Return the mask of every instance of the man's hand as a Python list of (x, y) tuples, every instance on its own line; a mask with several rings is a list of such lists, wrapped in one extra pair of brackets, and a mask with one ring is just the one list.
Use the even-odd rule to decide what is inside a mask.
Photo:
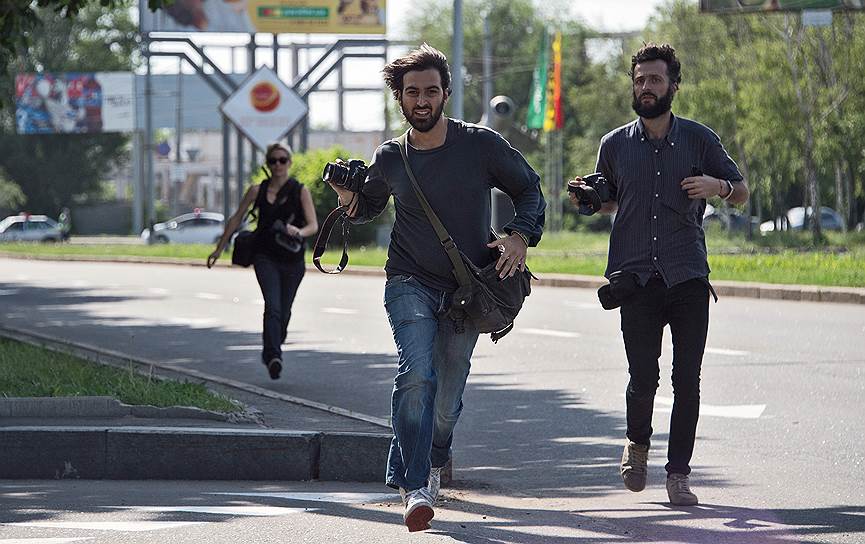
[[(585, 184), (581, 177), (577, 176), (566, 184), (570, 187), (575, 187), (584, 186)], [(579, 208), (580, 205), (575, 192), (571, 191), (568, 191), (568, 196), (571, 203), (575, 208)]]
[(686, 178), (681, 182), (682, 189), (686, 191), (689, 199), (705, 199), (720, 195), (723, 187), (726, 191), (726, 186), (723, 181), (712, 177), (703, 175), (704, 176), (694, 176)]
[(490, 248), (498, 247), (501, 253), (495, 267), (499, 272), (500, 278), (512, 276), (518, 271), (525, 271), (525, 260), (527, 252), (527, 247), (523, 239), (519, 234), (514, 233), (506, 237), (498, 239), (486, 245)]

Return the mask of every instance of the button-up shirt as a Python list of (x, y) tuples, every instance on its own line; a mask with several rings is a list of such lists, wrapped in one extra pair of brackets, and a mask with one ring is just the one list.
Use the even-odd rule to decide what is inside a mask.
[(617, 201), (618, 207), (611, 233), (606, 276), (618, 270), (636, 273), (643, 286), (654, 273), (659, 273), (668, 287), (691, 279), (708, 277), (709, 271), (702, 219), (706, 203), (703, 199), (691, 200), (680, 185), (683, 179), (701, 173), (737, 184), (743, 180), (741, 173), (722, 145), (719, 137), (709, 128), (694, 121), (673, 116), (668, 134), (661, 140), (651, 140), (640, 119), (619, 128), (604, 136), (601, 141), (596, 170), (604, 175), (610, 186), (612, 198)]

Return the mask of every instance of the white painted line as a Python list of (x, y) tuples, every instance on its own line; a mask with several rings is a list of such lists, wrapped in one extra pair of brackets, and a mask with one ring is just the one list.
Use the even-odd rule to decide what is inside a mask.
[(205, 300), (222, 300), (222, 295), (210, 293), (196, 293), (194, 297)]
[(45, 528), (68, 529), (133, 532), (142, 532), (165, 529), (172, 529), (181, 527), (201, 524), (202, 522), (145, 521), (113, 522), (108, 521), (104, 522), (88, 522), (66, 521), (59, 520), (57, 521), (35, 521), (16, 523), (9, 523), (3, 524), (9, 526), (36, 527)]
[(566, 301), (564, 302), (565, 306), (580, 309), (603, 310), (603, 308), (599, 302), (592, 303)]
[(321, 312), (330, 314), (349, 315), (354, 315), (359, 313), (359, 310), (354, 309), (342, 308), (329, 308), (321, 308)]
[(365, 493), (343, 492), (321, 493), (307, 492), (209, 492), (204, 494), (252, 497), (257, 497), (276, 498), (288, 500), (312, 502), (322, 502), (346, 504), (354, 504), (384, 502), (400, 501), (400, 495), (391, 493)]
[(513, 330), (518, 333), (565, 338), (579, 338), (581, 335), (575, 332), (554, 330), (550, 329), (522, 328), (517, 327)]
[(107, 508), (140, 512), (150, 512), (154, 513), (171, 512), (200, 513), (221, 515), (271, 517), (280, 516), (290, 514), (301, 513), (308, 510), (303, 508), (294, 508), (263, 506), (108, 506)]
[(79, 537), (75, 538), (24, 538), (0, 539), (0, 544), (64, 544), (83, 541), (93, 540), (96, 537)]
[(0, 289), (0, 296), (10, 295), (18, 293), (19, 289)]
[[(749, 419), (756, 419), (760, 417), (766, 408), (766, 404), (754, 405), (711, 405), (700, 403), (700, 415), (728, 418)], [(673, 405), (673, 399), (665, 397), (655, 396), (656, 411), (670, 412)]]
[(259, 351), (262, 349), (260, 345), (234, 345), (232, 346), (227, 346), (224, 348), (228, 351)]
[(705, 353), (720, 355), (739, 357), (743, 357), (749, 355), (749, 352), (745, 351), (736, 350), (720, 348), (713, 348), (707, 347), (705, 349)]
[(191, 328), (206, 328), (215, 326), (218, 321), (214, 318), (206, 318), (184, 317), (170, 317), (166, 320), (169, 324), (187, 326)]

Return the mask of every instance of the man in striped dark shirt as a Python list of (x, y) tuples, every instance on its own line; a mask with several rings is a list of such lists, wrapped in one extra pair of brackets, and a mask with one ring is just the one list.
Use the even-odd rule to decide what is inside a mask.
[[(613, 293), (620, 298), (621, 327), (628, 360), (630, 379), (626, 392), (627, 416), (627, 440), (620, 469), (624, 484), (631, 492), (645, 489), (654, 397), (660, 380), (659, 363), (663, 328), (669, 324), (673, 342), (672, 378), (674, 397), (669, 436), (666, 488), (672, 505), (694, 505), (699, 501), (688, 485), (699, 410), (700, 369), (707, 335), (710, 292), (714, 295), (708, 280), (709, 271), (702, 218), (707, 198), (717, 197), (734, 204), (746, 202), (750, 193), (741, 173), (713, 131), (700, 123), (672, 115), (671, 104), (681, 81), (681, 66), (671, 45), (649, 43), (632, 56), (631, 70), (634, 110), (640, 118), (605, 135), (601, 141), (596, 170), (604, 175), (609, 185), (611, 200), (602, 205), (601, 213), (616, 213), (611, 234), (606, 275), (616, 287)], [(585, 184), (578, 176), (570, 185)], [(579, 204), (571, 193), (572, 203)]]

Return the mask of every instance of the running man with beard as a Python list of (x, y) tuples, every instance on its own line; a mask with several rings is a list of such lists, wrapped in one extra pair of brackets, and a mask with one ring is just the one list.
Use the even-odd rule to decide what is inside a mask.
[[(392, 422), (394, 434), (387, 464), (386, 485), (399, 489), (405, 503), (404, 521), (410, 531), (426, 530), (433, 515), (433, 506), (439, 490), (441, 470), (450, 460), (454, 427), (462, 409), (462, 397), (479, 331), (467, 320), (462, 331), (446, 313), (457, 284), (450, 261), (418, 199), (404, 165), (396, 140), (389, 140), (377, 149), (361, 192), (356, 194), (334, 185), (341, 203), (350, 205), (349, 214), (356, 223), (368, 222), (381, 213), (392, 195), (395, 203), (395, 221), (388, 250), (384, 303), (399, 356), (392, 394)], [(543, 230), (545, 205), (538, 176), (519, 152), (491, 129), (442, 116), (450, 91), (450, 74), (445, 54), (425, 44), (384, 67), (384, 79), (409, 124), (407, 152), (409, 163), (427, 200), (459, 248), (479, 268), (493, 261), (491, 249), (499, 248), (497, 266), (502, 278), (524, 269), (527, 247), (537, 245)], [(511, 197), (516, 211), (514, 219), (502, 229), (509, 235), (490, 243), (491, 189), (496, 186)]]
[[(607, 278), (618, 271), (633, 281), (634, 293), (620, 302), (621, 326), (631, 378), (626, 390), (627, 438), (620, 469), (626, 489), (637, 492), (645, 489), (654, 399), (659, 382), (659, 359), (664, 326), (669, 325), (673, 344), (672, 379), (674, 394), (669, 436), (666, 486), (670, 502), (675, 505), (694, 505), (699, 501), (689, 487), (690, 461), (693, 453), (700, 400), (700, 372), (709, 323), (709, 272), (702, 220), (707, 198), (716, 196), (736, 205), (747, 201), (750, 193), (739, 169), (726, 152), (718, 136), (706, 126), (671, 114), (672, 103), (681, 81), (681, 66), (671, 45), (647, 44), (631, 58), (633, 109), (640, 118), (605, 135), (601, 141), (596, 169), (606, 177), (613, 198), (602, 207), (601, 213), (616, 213), (609, 244)], [(579, 206), (574, 194), (570, 194), (573, 205)], [(569, 184), (583, 184), (580, 177)]]

